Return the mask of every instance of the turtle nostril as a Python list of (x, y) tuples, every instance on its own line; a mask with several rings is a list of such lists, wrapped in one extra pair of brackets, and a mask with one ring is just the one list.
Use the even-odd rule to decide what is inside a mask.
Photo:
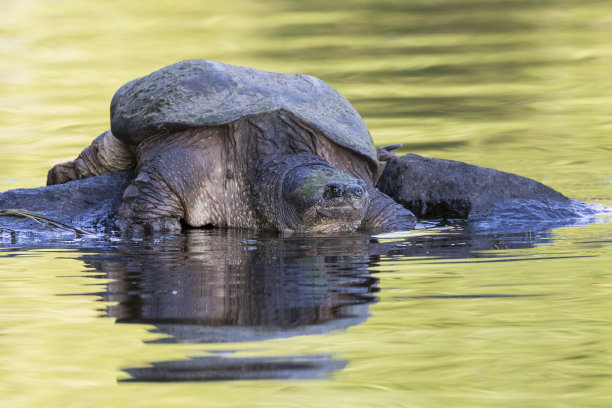
[(333, 183), (331, 183), (325, 186), (325, 193), (327, 197), (331, 198), (335, 198), (340, 197), (343, 195), (343, 190), (341, 186), (337, 184)]
[(351, 191), (352, 192), (354, 196), (359, 197), (363, 196), (364, 192), (364, 190), (361, 186), (357, 185), (358, 186), (354, 186)]

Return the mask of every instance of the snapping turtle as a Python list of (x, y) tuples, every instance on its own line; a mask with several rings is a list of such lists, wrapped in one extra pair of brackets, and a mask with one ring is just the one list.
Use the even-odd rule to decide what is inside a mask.
[(111, 130), (103, 133), (73, 161), (57, 165), (49, 171), (47, 184), (57, 184), (76, 179), (135, 168), (137, 176), (125, 190), (116, 225), (123, 231), (141, 232), (181, 230), (181, 221), (196, 228), (205, 225), (267, 229), (289, 232), (324, 232), (351, 231), (361, 228), (380, 230), (409, 229), (415, 224), (414, 215), (374, 187), (382, 160), (389, 157), (391, 147), (376, 149), (363, 120), (348, 101), (323, 81), (307, 75), (281, 74), (203, 60), (190, 60), (174, 64), (123, 85), (115, 94), (111, 103)]

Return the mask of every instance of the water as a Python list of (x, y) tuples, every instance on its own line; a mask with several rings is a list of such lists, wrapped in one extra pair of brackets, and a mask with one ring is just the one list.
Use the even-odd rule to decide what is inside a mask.
[[(488, 225), (424, 225), (425, 229), (398, 236), (281, 237), (240, 231), (193, 231), (175, 239), (151, 242), (61, 240), (45, 244), (5, 244), (0, 250), (0, 405), (8, 407), (326, 406), (409, 407), (468, 406), (610, 406), (611, 376), (612, 222), (581, 225), (526, 225), (500, 230)], [(378, 145), (403, 142), (403, 152), (465, 161), (537, 179), (576, 199), (612, 206), (611, 138), (612, 64), (612, 14), (607, 1), (352, 1), (332, 4), (316, 1), (98, 2), (6, 0), (0, 18), (0, 190), (43, 185), (49, 166), (72, 158), (108, 125), (108, 107), (112, 94), (122, 83), (184, 58), (205, 58), (282, 72), (305, 72), (322, 78), (343, 93), (360, 111)]]

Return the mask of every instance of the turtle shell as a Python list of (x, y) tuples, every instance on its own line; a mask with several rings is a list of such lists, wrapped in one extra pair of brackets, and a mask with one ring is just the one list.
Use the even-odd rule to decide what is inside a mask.
[(152, 134), (195, 127), (229, 123), (246, 116), (278, 110), (288, 111), (335, 142), (369, 158), (373, 165), (377, 163), (376, 149), (366, 126), (359, 114), (346, 99), (326, 83), (310, 75), (276, 73), (204, 60), (188, 60), (171, 65), (145, 76), (128, 82), (117, 91), (111, 102), (111, 130), (116, 137), (127, 144), (136, 145)]

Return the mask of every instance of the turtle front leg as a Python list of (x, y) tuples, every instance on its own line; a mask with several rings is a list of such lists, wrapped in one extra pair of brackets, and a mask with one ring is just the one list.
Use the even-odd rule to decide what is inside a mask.
[(367, 190), (370, 196), (370, 205), (362, 223), (361, 228), (369, 230), (382, 231), (380, 232), (407, 230), (412, 229), (416, 223), (416, 218), (414, 214), (396, 202), (390, 197), (384, 194), (375, 188)]
[(74, 180), (132, 169), (136, 165), (135, 155), (129, 147), (117, 139), (110, 131), (106, 131), (94, 139), (91, 145), (85, 148), (75, 160), (59, 164), (50, 169), (47, 176), (47, 185), (61, 184)]
[(154, 168), (146, 166), (140, 169), (137, 176), (124, 191), (123, 202), (119, 208), (118, 215), (115, 225), (123, 234), (134, 237), (140, 237), (144, 235), (155, 235), (161, 233), (175, 233), (180, 232), (181, 228), (180, 220), (184, 215), (183, 205), (177, 194), (170, 188), (164, 179)]

